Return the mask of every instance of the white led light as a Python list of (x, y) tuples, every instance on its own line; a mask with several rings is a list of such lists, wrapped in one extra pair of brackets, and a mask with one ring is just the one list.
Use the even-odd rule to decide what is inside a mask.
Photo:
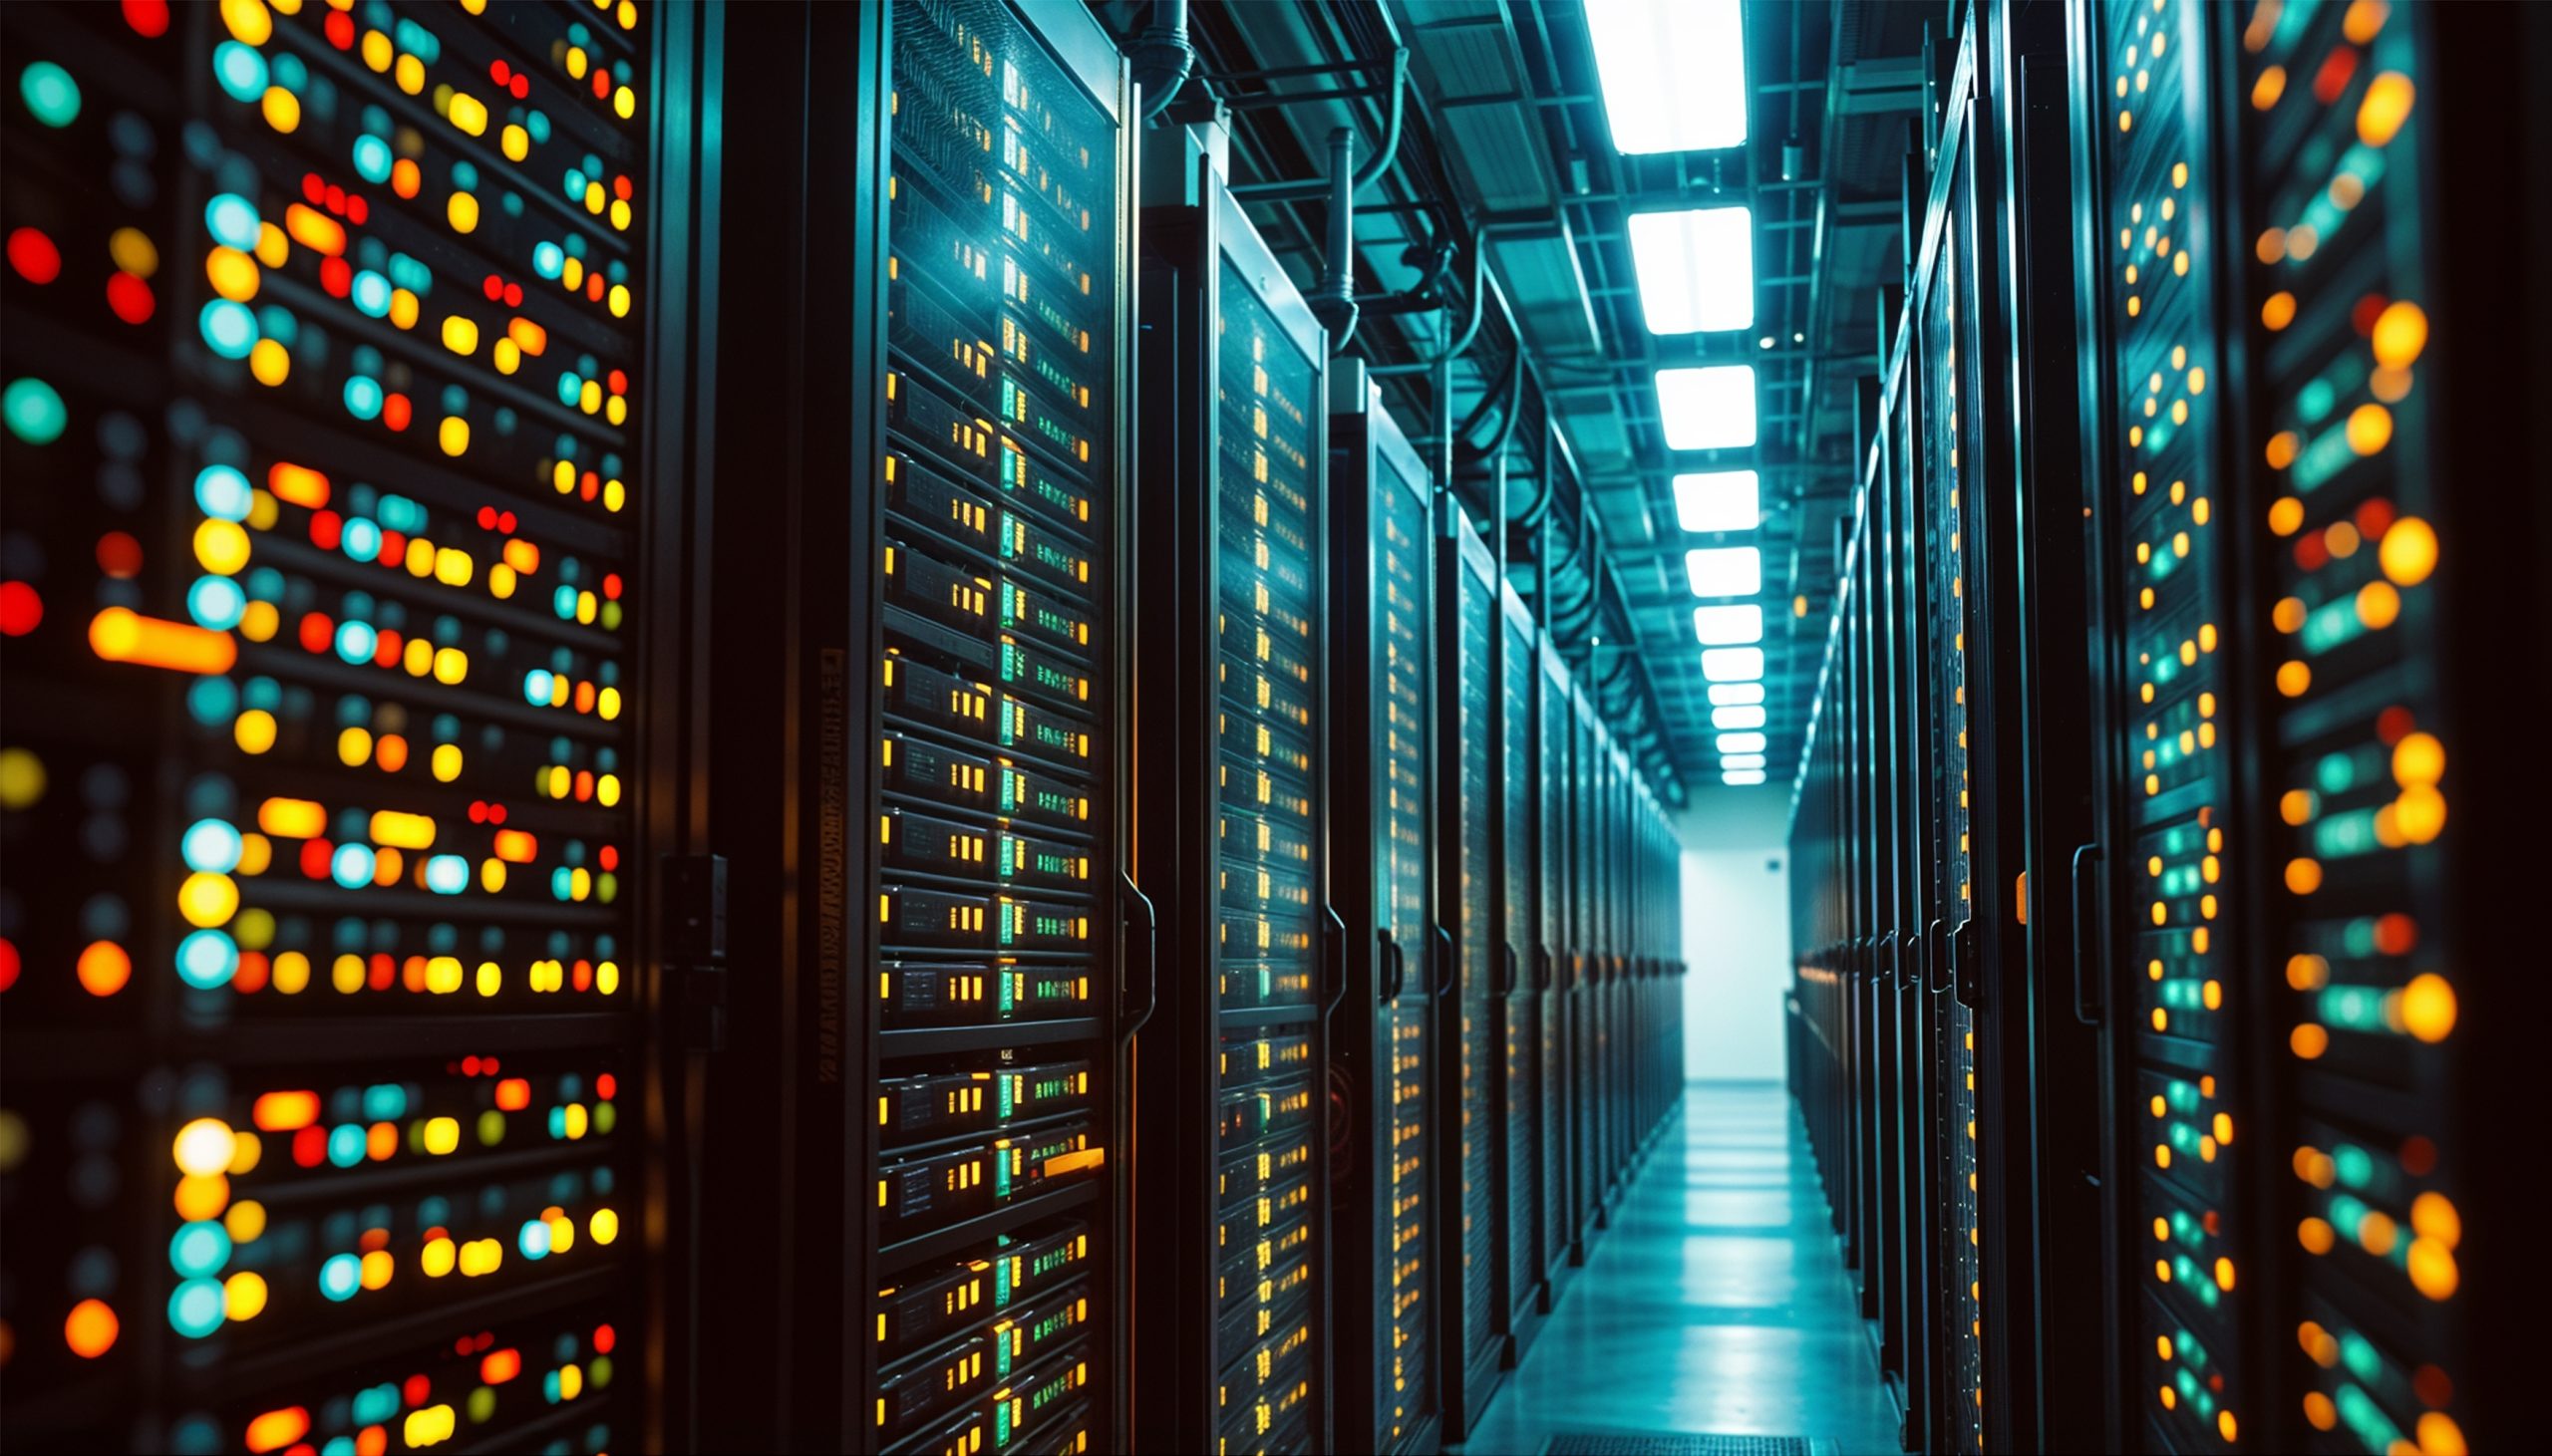
[(1751, 597), (1760, 592), (1760, 555), (1757, 547), (1697, 548), (1687, 553), (1688, 573), (1693, 594), (1702, 597)]
[(1761, 707), (1728, 707), (1713, 710), (1711, 716), (1713, 728), (1721, 729), (1739, 729), (1763, 728), (1767, 720), (1766, 710)]
[(1628, 234), (1646, 325), (1654, 335), (1678, 335), (1749, 328), (1754, 321), (1753, 236), (1751, 209), (1742, 205), (1701, 209), (1637, 213), (1628, 218)]
[(1586, 18), (1614, 147), (1626, 154), (1724, 148), (1742, 145), (1748, 136), (1748, 92), (1739, 0), (1586, 0)]
[(1766, 773), (1760, 769), (1733, 770), (1723, 772), (1723, 783), (1732, 786), (1748, 786), (1760, 785), (1766, 781)]
[(1765, 768), (1767, 760), (1764, 754), (1730, 754), (1721, 756), (1720, 766), (1724, 769), (1742, 770)]
[(1708, 648), (1701, 654), (1704, 676), (1711, 682), (1756, 682), (1762, 677), (1764, 664), (1763, 652), (1758, 648), (1749, 647)]
[(1754, 604), (1709, 606), (1695, 609), (1695, 626), (1698, 639), (1703, 646), (1742, 645), (1760, 641), (1763, 635), (1761, 609)]
[(1666, 369), (1656, 372), (1655, 385), (1667, 446), (1680, 450), (1693, 450), (1750, 447), (1757, 441), (1755, 372), (1750, 364)]
[(1765, 702), (1765, 691), (1759, 682), (1714, 684), (1708, 688), (1708, 700), (1713, 707), (1757, 705)]
[(1742, 732), (1723, 732), (1718, 735), (1716, 741), (1717, 750), (1724, 755), (1734, 753), (1758, 753), (1766, 751), (1768, 744), (1767, 735), (1758, 731)]
[(1753, 530), (1760, 524), (1758, 475), (1754, 469), (1679, 474), (1672, 481), (1679, 525), (1686, 531), (1696, 533)]

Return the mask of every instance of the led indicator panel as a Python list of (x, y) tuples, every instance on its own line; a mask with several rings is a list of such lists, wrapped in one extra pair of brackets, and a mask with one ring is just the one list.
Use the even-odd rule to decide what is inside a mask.
[[(1216, 421), (1219, 578), (1217, 876), (1220, 887), (1215, 989), (1225, 1047), (1297, 1020), (1317, 1003), (1317, 784), (1321, 781), (1318, 644), (1325, 626), (1316, 601), (1321, 469), (1317, 436), (1320, 374), (1228, 257), (1220, 263)], [(1300, 1441), (1284, 1434), (1303, 1428), (1317, 1350), (1309, 1320), (1279, 1326), (1262, 1341), (1218, 1349), (1221, 1432), (1231, 1450), (1280, 1449)], [(1316, 1123), (1284, 1129), (1226, 1158), (1221, 1179), (1227, 1194), (1310, 1171)], [(1309, 1248), (1322, 1210), (1307, 1196), (1254, 1235), (1260, 1247)], [(1225, 1056), (1221, 1085), (1233, 1086), (1234, 1064)]]
[(2233, 1238), (2242, 1221), (2236, 1051), (2244, 983), (2228, 959), (2243, 851), (2232, 836), (2227, 672), (2220, 654), (2231, 626), (2217, 449), (2216, 338), (2209, 189), (2215, 182), (2205, 124), (2209, 15), (2182, 0), (2107, 10), (2097, 102), (2107, 213), (2098, 241), (2099, 293), (2113, 350), (2104, 449), (2111, 459), (2114, 610), (2127, 626), (2111, 759), (2126, 779), (2126, 823), (2113, 898), (2126, 931), (2115, 951), (2131, 1070), (2121, 1140), (2136, 1174), (2124, 1205), (2138, 1289), (2130, 1407), (2177, 1449), (2226, 1449), (2252, 1412), (2240, 1345), (2243, 1252)]
[(1541, 1169), (1542, 1256), (1546, 1278), (1557, 1266), (1574, 1239), (1570, 1205), (1570, 1171), (1576, 1145), (1565, 1089), (1572, 1088), (1578, 1052), (1574, 1042), (1567, 951), (1572, 901), (1564, 868), (1573, 862), (1571, 799), (1574, 737), (1568, 708), (1572, 693), (1571, 676), (1555, 647), (1547, 637), (1539, 639), (1536, 742), (1540, 792), (1538, 826), (1541, 863), (1551, 869), (1543, 878), (1539, 932), (1545, 992), (1541, 1009)]
[(494, 1440), (537, 1422), (587, 1449), (631, 1438), (611, 1350), (640, 1327), (636, 1301), (610, 1297), (577, 1317), (501, 1318), (625, 1285), (634, 1229), (636, 808), (644, 406), (652, 14), (634, 5), (403, 8), (231, 0), (217, 7), (22, 7), (7, 13), (5, 345), (8, 519), (0, 528), (7, 680), (0, 729), (0, 968), (11, 1045), (0, 1160), (12, 1233), (6, 1290), (12, 1434), (133, 1422), (144, 1443), (194, 1447)]
[(1458, 1381), (1463, 1420), (1476, 1420), (1477, 1396), (1468, 1377), (1496, 1340), (1501, 1325), (1493, 1297), (1498, 1258), (1494, 1139), (1498, 1131), (1490, 992), (1497, 928), (1493, 926), (1491, 820), (1495, 752), (1491, 709), (1495, 596), (1493, 559), (1457, 508), (1448, 502), (1440, 532), (1439, 579), (1446, 616), (1441, 625), (1439, 760), (1446, 796), (1439, 819), (1453, 837), (1442, 863), (1457, 965), (1455, 1020), (1457, 1103), (1449, 1111), (1458, 1136), (1451, 1186), (1459, 1193), (1459, 1341), (1447, 1387)]
[(870, 1442), (881, 1449), (1025, 1451), (1088, 1429), (1090, 1383), (1116, 1379), (1108, 1353), (1116, 1318), (1087, 1229), (1110, 1178), (1113, 1061), (1099, 1052), (1097, 1021), (1115, 1002), (1116, 683), (1114, 552), (1117, 479), (1120, 157), (1116, 121), (1006, 4), (897, 2), (891, 11), (884, 404), (887, 443), (872, 480), (883, 511), (875, 569), (884, 647), (874, 822), (880, 1081), (872, 1089), (879, 1290)]
[(2279, 1061), (2297, 1096), (2291, 1148), (2279, 1148), (2299, 1249), (2292, 1327), (2272, 1332), (2300, 1400), (2298, 1436), (2328, 1450), (2462, 1450), (2466, 1371), (2459, 1250), (2467, 1237), (2460, 1175), (2474, 1151), (2457, 1136), (2449, 1080), (2458, 1020), (2456, 934), (2443, 900), (2453, 836), (2455, 734), (2440, 714), (2438, 593), (2455, 565), (2433, 525), (2441, 482), (2431, 461), (2435, 381), (2426, 350), (2434, 291), (2421, 249), (2420, 89), (2433, 83), (2411, 9), (2367, 1), (2342, 7), (2251, 6), (2238, 24), (2240, 177), (2252, 237), (2241, 240), (2250, 375), (2240, 454), (2263, 524), (2258, 547), (2264, 761), (2262, 833), (2276, 882), (2262, 887)]
[(1527, 1308), (1544, 1274), (1533, 1266), (1542, 1235), (1538, 1204), (1544, 1144), (1540, 1125), (1543, 1099), (1543, 1006), (1540, 991), (1540, 834), (1533, 734), (1537, 676), (1532, 620), (1513, 590), (1501, 587), (1499, 786), (1503, 811), (1503, 924), (1498, 928), (1510, 980), (1505, 1002), (1504, 1112), (1507, 1143), (1505, 1192), (1507, 1284), (1512, 1313)]

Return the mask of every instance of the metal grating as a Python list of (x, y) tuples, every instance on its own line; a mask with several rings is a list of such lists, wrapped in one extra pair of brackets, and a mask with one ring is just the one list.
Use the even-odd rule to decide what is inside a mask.
[(1662, 1432), (1602, 1433), (1568, 1433), (1555, 1434), (1542, 1448), (1543, 1456), (1834, 1456), (1831, 1442), (1799, 1436), (1774, 1436), (1736, 1434), (1699, 1434)]

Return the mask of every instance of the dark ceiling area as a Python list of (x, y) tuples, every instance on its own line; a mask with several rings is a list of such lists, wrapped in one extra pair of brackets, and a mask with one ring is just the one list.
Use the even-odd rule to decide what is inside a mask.
[[(1329, 137), (1348, 128), (1360, 166), (1387, 147), (1389, 165), (1358, 189), (1353, 228), (1361, 322), (1347, 350), (1381, 374), (1387, 402), (1410, 435), (1452, 465), (1455, 493), (1480, 525), (1504, 518), (1510, 581), (1534, 604), (1659, 791), (1674, 802), (1725, 781), (1685, 557), (1693, 548), (1756, 547), (1761, 608), (1762, 773), (1781, 792), (1794, 774), (1824, 641), (1866, 382), (1879, 373), (1880, 321), (1902, 279), (1904, 158), (1924, 97), (1925, 30), (1944, 26), (1946, 6), (1865, 1), (1742, 4), (1746, 141), (1723, 149), (1624, 154), (1613, 143), (1586, 6), (1581, 0), (1244, 0), (1189, 8), (1196, 67), (1166, 117), (1189, 122), (1219, 113), (1230, 130), (1234, 188), (1301, 287), (1312, 288), (1327, 260)], [(1737, 204), (1751, 209), (1754, 321), (1744, 328), (1661, 336), (1648, 329), (1629, 236), (1633, 215)], [(1751, 365), (1757, 426), (1753, 447), (1696, 452), (1669, 447), (1654, 377), (1663, 368)], [(1761, 514), (1754, 530), (1693, 534), (1679, 524), (1673, 482), (1678, 473), (1754, 470)], [(1129, 40), (1166, 21), (1168, 5), (1116, 0), (1099, 13)]]

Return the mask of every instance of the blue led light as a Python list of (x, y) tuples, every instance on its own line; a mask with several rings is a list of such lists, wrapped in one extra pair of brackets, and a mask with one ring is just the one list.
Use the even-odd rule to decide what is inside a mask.
[(200, 331), (208, 347), (222, 358), (234, 360), (244, 359), (258, 341), (257, 325), (251, 311), (240, 303), (225, 299), (216, 299), (203, 306), (199, 322)]
[(535, 706), (549, 706), (554, 689), (554, 677), (548, 670), (534, 668), (525, 673), (523, 691), (526, 702)]
[(232, 1252), (232, 1242), (223, 1225), (213, 1221), (196, 1221), (182, 1224), (170, 1240), (169, 1253), (171, 1268), (180, 1275), (191, 1278), (215, 1275), (228, 1261)]
[(215, 47), (212, 56), (212, 64), (217, 79), (223, 90), (235, 100), (242, 103), (257, 103), (268, 88), (269, 74), (265, 59), (257, 50), (236, 40), (229, 40)]
[(175, 967), (181, 980), (191, 987), (208, 990), (228, 984), (236, 972), (238, 961), (237, 947), (229, 935), (217, 929), (200, 929), (191, 933), (180, 942), (175, 953)]
[(563, 270), (564, 254), (558, 245), (551, 241), (541, 241), (535, 245), (533, 253), (533, 265), (535, 273), (544, 280), (556, 280)]
[(470, 880), (469, 863), (460, 855), (445, 854), (431, 857), (426, 864), (425, 883), (430, 892), (446, 895), (457, 895), (466, 891)]
[(557, 616), (564, 620), (572, 620), (576, 612), (578, 593), (574, 586), (562, 584), (553, 592), (553, 607)]
[(394, 1120), (405, 1115), (408, 1102), (406, 1089), (398, 1084), (375, 1084), (364, 1088), (362, 1099), (363, 1114), (368, 1118), (377, 1121)]
[(170, 1325), (180, 1334), (190, 1338), (201, 1338), (209, 1335), (220, 1327), (225, 1317), (222, 1284), (218, 1281), (200, 1278), (183, 1281), (171, 1293), (167, 1307)]
[(371, 562), (378, 557), (383, 537), (379, 525), (370, 518), (358, 516), (348, 519), (341, 530), (341, 549), (351, 558), (360, 562)]
[(205, 216), (207, 231), (216, 242), (243, 252), (254, 251), (260, 236), (260, 217), (254, 206), (236, 193), (224, 192), (213, 197), (206, 203)]
[(223, 728), (233, 722), (238, 710), (238, 693), (236, 685), (225, 676), (204, 676), (197, 678), (187, 691), (188, 714), (199, 724), (208, 728)]
[(190, 589), (187, 600), (189, 615), (198, 625), (212, 631), (226, 631), (238, 625), (242, 618), (246, 601), (245, 594), (236, 582), (227, 577), (207, 575), (197, 579)]
[(331, 870), (332, 876), (339, 885), (349, 889), (361, 887), (372, 882), (377, 861), (374, 851), (368, 846), (355, 843), (346, 843), (338, 846), (332, 855)]
[(195, 479), (195, 498), (199, 508), (209, 517), (236, 522), (245, 520), (253, 502), (252, 486), (241, 470), (226, 464), (213, 464), (200, 471)]
[(379, 417), (385, 402), (384, 393), (378, 381), (364, 375), (356, 375), (349, 378), (344, 388), (344, 401), (349, 414), (362, 421), (369, 422)]
[(360, 666), (371, 660), (378, 645), (378, 635), (370, 624), (356, 620), (349, 620), (340, 624), (336, 637), (335, 648), (337, 655), (347, 664)]
[(521, 1226), (518, 1236), (518, 1248), (525, 1258), (535, 1261), (545, 1258), (551, 1250), (551, 1232), (544, 1220), (526, 1220)]
[(392, 305), (394, 291), (391, 281), (381, 273), (367, 269), (357, 273), (351, 282), (350, 299), (361, 312), (376, 319), (386, 317)]
[(380, 137), (367, 134), (358, 137), (352, 148), (352, 160), (357, 171), (365, 180), (378, 184), (386, 182), (392, 174), (394, 158), (387, 143)]
[(343, 1123), (330, 1130), (327, 1149), (329, 1161), (338, 1168), (350, 1168), (358, 1165), (363, 1161), (367, 1151), (366, 1132), (359, 1124)]
[(198, 821), (188, 828), (181, 841), (181, 855), (190, 869), (201, 873), (228, 874), (238, 866), (243, 848), (242, 836), (235, 826), (221, 818), (207, 818)]
[(360, 1261), (354, 1254), (340, 1253), (331, 1257), (322, 1265), (319, 1276), (319, 1286), (322, 1294), (331, 1301), (341, 1303), (352, 1299), (360, 1288)]

